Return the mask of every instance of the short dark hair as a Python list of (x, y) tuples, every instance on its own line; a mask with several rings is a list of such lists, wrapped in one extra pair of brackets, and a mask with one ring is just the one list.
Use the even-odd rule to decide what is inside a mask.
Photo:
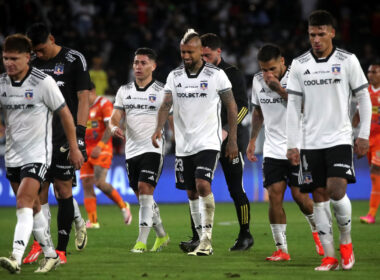
[(331, 13), (325, 10), (316, 10), (311, 13), (308, 20), (308, 25), (311, 26), (320, 26), (325, 25), (329, 26), (334, 27), (334, 19)]
[(222, 47), (221, 46), (222, 44), (220, 39), (216, 34), (212, 33), (207, 33), (200, 36), (200, 37), (202, 44), (203, 47), (208, 47), (212, 50), (215, 50)]
[(46, 24), (42, 23), (36, 23), (32, 25), (27, 29), (26, 35), (31, 39), (33, 46), (37, 46), (37, 45), (46, 43), (47, 40), (52, 31), (50, 29)]
[(370, 63), (370, 66), (380, 66), (380, 59), (376, 59), (374, 62)]
[(3, 51), (6, 52), (12, 52), (27, 53), (31, 53), (32, 51), (32, 44), (29, 38), (22, 34), (12, 34), (14, 35), (7, 36), (4, 43), (3, 47)]
[(138, 48), (135, 52), (135, 56), (138, 55), (147, 55), (149, 59), (153, 60), (154, 61), (158, 60), (157, 59), (157, 55), (156, 52), (152, 49), (145, 47), (141, 47), (143, 48)]
[(262, 62), (267, 62), (271, 60), (272, 59), (276, 59), (283, 56), (282, 55), (280, 48), (278, 46), (274, 44), (266, 44), (260, 48), (257, 55), (257, 59)]

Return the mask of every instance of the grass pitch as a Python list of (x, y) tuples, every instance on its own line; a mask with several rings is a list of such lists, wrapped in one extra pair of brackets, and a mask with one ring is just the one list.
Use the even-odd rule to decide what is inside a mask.
[[(89, 241), (84, 252), (76, 252), (74, 245), (74, 235), (72, 234), (68, 249), (68, 263), (45, 275), (36, 275), (32, 272), (37, 268), (36, 264), (22, 266), (21, 275), (12, 275), (0, 268), (0, 279), (94, 279), (208, 279), (299, 279), (380, 279), (380, 223), (373, 225), (360, 224), (358, 216), (366, 214), (368, 207), (368, 201), (354, 201), (353, 206), (353, 235), (356, 263), (352, 271), (314, 272), (314, 267), (319, 265), (321, 258), (316, 253), (309, 225), (295, 203), (285, 203), (284, 207), (287, 215), (287, 238), (289, 251), (292, 260), (288, 262), (272, 263), (265, 261), (265, 257), (271, 255), (275, 248), (267, 216), (268, 203), (251, 203), (251, 229), (255, 239), (255, 243), (252, 249), (246, 252), (229, 252), (228, 248), (232, 246), (238, 233), (238, 227), (234, 205), (228, 203), (216, 205), (216, 210), (213, 237), (214, 255), (209, 257), (189, 257), (178, 248), (178, 242), (187, 239), (190, 234), (188, 204), (176, 204), (160, 205), (162, 219), (171, 239), (169, 246), (159, 253), (134, 254), (129, 251), (134, 246), (138, 233), (138, 205), (132, 205), (133, 220), (131, 226), (124, 226), (120, 212), (116, 206), (98, 206), (98, 213), (101, 229), (88, 230)], [(14, 208), (0, 208), (0, 256), (7, 256), (11, 253), (14, 228), (16, 217)], [(56, 222), (56, 207), (52, 207), (52, 228), (53, 240), (55, 244), (57, 235)], [(153, 246), (155, 235), (152, 229), (148, 243), (148, 249)], [(338, 231), (335, 226), (334, 231), (336, 248), (338, 248)], [(86, 212), (81, 208), (84, 218)]]

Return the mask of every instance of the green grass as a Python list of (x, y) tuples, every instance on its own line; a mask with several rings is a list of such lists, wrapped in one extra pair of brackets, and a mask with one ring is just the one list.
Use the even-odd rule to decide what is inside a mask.
[[(368, 201), (355, 201), (353, 205), (353, 237), (355, 249), (356, 262), (353, 271), (314, 272), (314, 267), (320, 264), (320, 258), (316, 253), (310, 229), (305, 218), (294, 203), (285, 203), (288, 224), (287, 233), (288, 245), (292, 260), (285, 263), (270, 263), (265, 261), (265, 257), (271, 254), (275, 249), (268, 221), (266, 203), (251, 203), (251, 227), (255, 240), (254, 248), (246, 252), (229, 252), (228, 248), (232, 246), (238, 232), (235, 210), (233, 204), (217, 204), (215, 218), (213, 238), (214, 255), (209, 257), (190, 257), (180, 251), (178, 243), (190, 235), (188, 205), (182, 204), (160, 205), (162, 219), (171, 239), (169, 246), (159, 253), (134, 254), (129, 251), (134, 245), (138, 232), (138, 205), (132, 205), (133, 219), (132, 225), (128, 227), (123, 224), (120, 212), (116, 206), (97, 206), (101, 229), (88, 231), (89, 239), (86, 249), (82, 252), (76, 252), (74, 245), (73, 234), (68, 249), (68, 263), (59, 267), (56, 271), (40, 276), (34, 274), (37, 265), (23, 265), (21, 275), (11, 275), (0, 268), (0, 279), (88, 279), (227, 279), (231, 278), (248, 279), (380, 279), (380, 224), (370, 225), (359, 224), (359, 216), (367, 213)], [(15, 221), (15, 208), (0, 208), (0, 256), (8, 256), (11, 250)], [(56, 245), (56, 225), (53, 217), (52, 226), (53, 239)], [(153, 246), (155, 235), (151, 232), (148, 244), (149, 248)], [(335, 242), (338, 248), (338, 230), (334, 227)], [(57, 207), (52, 207), (52, 217), (56, 216)], [(82, 207), (82, 214), (86, 213)]]

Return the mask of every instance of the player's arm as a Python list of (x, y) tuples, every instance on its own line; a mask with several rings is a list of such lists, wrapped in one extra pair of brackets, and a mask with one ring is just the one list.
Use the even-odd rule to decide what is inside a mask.
[(165, 93), (163, 101), (158, 111), (156, 127), (154, 132), (151, 138), (152, 142), (152, 145), (157, 148), (159, 147), (158, 142), (157, 144), (157, 139), (161, 139), (164, 126), (168, 118), (170, 110), (172, 106), (173, 102), (172, 92), (170, 91), (165, 91)]
[(359, 116), (361, 123), (360, 129), (358, 137), (355, 142), (355, 153), (360, 157), (364, 156), (368, 152), (369, 146), (369, 139), (371, 120), (372, 112), (372, 108), (370, 96), (366, 85), (355, 92), (356, 98), (357, 96)]
[(119, 138), (123, 139), (125, 138), (124, 133), (120, 128), (119, 125), (124, 113), (122, 109), (114, 107), (108, 127), (109, 127), (109, 130), (112, 136), (115, 136)]
[(111, 137), (111, 132), (109, 126), (109, 121), (104, 121), (105, 126), (105, 130), (103, 134), (101, 139), (93, 149), (90, 156), (93, 158), (98, 158), (101, 153), (102, 150), (106, 145)]
[(298, 146), (300, 127), (300, 123), (302, 103), (302, 93), (294, 92), (289, 91), (289, 95), (287, 111), (287, 150), (287, 157), (292, 165), (298, 165), (300, 161), (300, 154), (298, 148), (299, 144)]
[(225, 156), (232, 160), (237, 157), (238, 153), (237, 140), (237, 106), (232, 92), (230, 89), (228, 90), (220, 93), (220, 97), (227, 111), (227, 118), (229, 129), (229, 135), (227, 143), (226, 148)]
[(263, 123), (264, 119), (261, 108), (258, 106), (254, 106), (254, 110), (252, 114), (252, 118), (251, 125), (252, 126), (250, 140), (247, 147), (246, 152), (248, 160), (255, 162), (258, 160), (254, 153), (255, 151), (255, 144)]
[(80, 169), (84, 161), (84, 158), (81, 152), (78, 147), (75, 127), (73, 118), (70, 111), (67, 106), (68, 105), (64, 105), (64, 106), (57, 110), (57, 112), (60, 117), (61, 121), (68, 143), (70, 149), (69, 154), (69, 159), (70, 161), (76, 169)]

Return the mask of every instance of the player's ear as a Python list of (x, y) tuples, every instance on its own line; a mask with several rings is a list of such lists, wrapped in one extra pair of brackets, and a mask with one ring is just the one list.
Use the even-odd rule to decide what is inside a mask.
[(157, 66), (156, 62), (153, 62), (152, 65), (152, 71), (154, 71), (155, 70)]
[(331, 27), (331, 31), (330, 29), (331, 34), (331, 38), (335, 38), (335, 33), (336, 35), (335, 30), (335, 28)]

